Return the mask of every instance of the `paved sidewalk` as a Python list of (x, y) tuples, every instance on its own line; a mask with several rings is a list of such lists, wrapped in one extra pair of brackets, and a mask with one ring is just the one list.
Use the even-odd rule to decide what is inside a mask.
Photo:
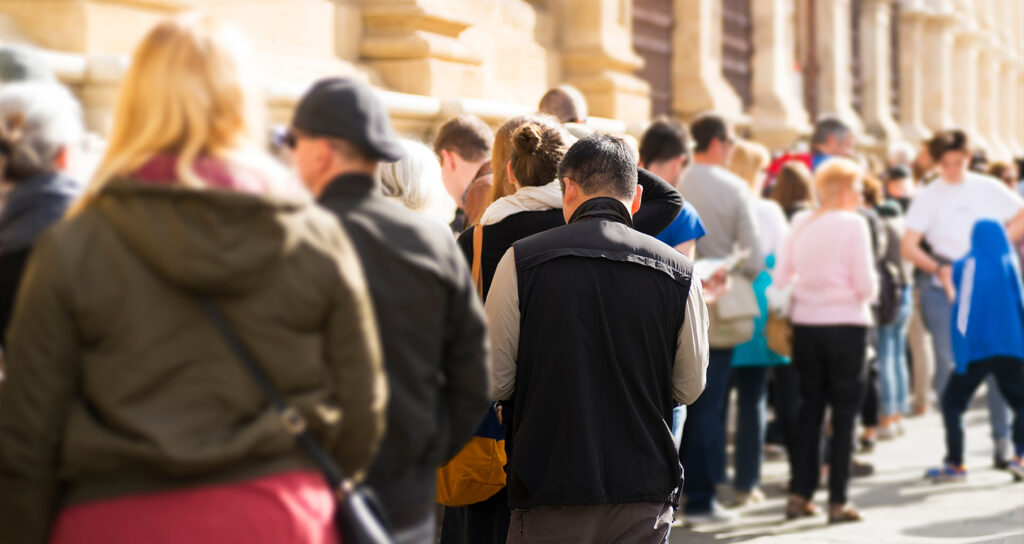
[[(747, 543), (752, 544), (868, 544), (905, 544), (928, 543), (959, 544), (1024, 544), (1024, 483), (1014, 483), (1010, 474), (992, 469), (992, 446), (987, 412), (977, 398), (973, 408), (965, 417), (966, 435), (966, 459), (969, 476), (966, 482), (950, 484), (932, 484), (923, 480), (924, 469), (938, 464), (944, 454), (944, 436), (941, 419), (936, 413), (906, 420), (907, 435), (894, 441), (879, 443), (873, 454), (856, 456), (874, 464), (877, 472), (871, 477), (854, 479), (851, 488), (851, 498), (867, 519), (861, 523), (828, 526), (825, 517), (788, 522), (784, 520), (784, 484), (789, 474), (784, 461), (766, 461), (763, 489), (768, 496), (767, 502), (742, 509), (742, 517), (737, 525), (727, 528), (709, 526), (697, 532), (677, 526), (672, 531), (671, 544)], [(827, 500), (827, 491), (820, 489), (815, 498), (823, 510)], [(727, 505), (731, 499), (731, 492), (724, 488), (719, 498)]]

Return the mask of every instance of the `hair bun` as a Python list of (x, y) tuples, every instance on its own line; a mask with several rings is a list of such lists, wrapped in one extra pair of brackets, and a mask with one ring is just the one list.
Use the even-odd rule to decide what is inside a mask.
[(532, 155), (540, 149), (543, 136), (542, 129), (536, 122), (529, 122), (517, 129), (512, 138), (513, 149), (518, 153), (525, 155)]

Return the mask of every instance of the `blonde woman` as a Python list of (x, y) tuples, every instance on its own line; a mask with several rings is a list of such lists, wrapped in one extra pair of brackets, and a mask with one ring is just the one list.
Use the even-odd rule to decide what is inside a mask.
[(847, 491), (850, 474), (855, 419), (860, 410), (866, 385), (866, 353), (868, 328), (874, 323), (870, 305), (879, 289), (868, 224), (857, 211), (862, 201), (864, 171), (858, 164), (844, 158), (831, 158), (821, 164), (815, 174), (815, 189), (821, 203), (818, 210), (797, 215), (781, 249), (774, 280), (783, 289), (792, 284), (791, 320), (793, 324), (793, 364), (799, 376), (802, 404), (789, 488), (790, 496), (786, 511), (788, 519), (816, 514), (812, 499), (819, 480), (821, 461), (820, 450), (822, 423), (826, 404), (831, 406), (833, 434), (829, 476), (829, 523), (861, 520), (860, 514), (848, 503)]
[(761, 196), (770, 156), (767, 148), (755, 142), (738, 140), (727, 162), (728, 169), (745, 182), (750, 189), (761, 252), (766, 257), (763, 269), (752, 283), (761, 314), (755, 318), (754, 338), (736, 347), (732, 359), (733, 383), (737, 390), (738, 397), (734, 463), (734, 506), (743, 506), (764, 501), (764, 496), (759, 487), (766, 425), (766, 402), (769, 368), (786, 364), (789, 360), (770, 351), (763, 333), (768, 317), (768, 305), (765, 293), (772, 282), (770, 274), (777, 252), (788, 229), (786, 218), (780, 206), (774, 201), (766, 199)]
[(0, 525), (5, 543), (179, 542), (336, 543), (333, 494), (196, 301), (201, 296), (219, 307), (274, 383), (346, 471), (357, 474), (368, 466), (382, 430), (385, 388), (371, 307), (358, 261), (334, 217), (317, 210), (299, 186), (261, 154), (256, 110), (262, 105), (244, 68), (245, 51), (240, 34), (203, 16), (190, 14), (158, 24), (139, 44), (120, 88), (108, 149), (81, 205), (36, 244), (17, 303), (8, 342), (7, 378), (0, 387)]

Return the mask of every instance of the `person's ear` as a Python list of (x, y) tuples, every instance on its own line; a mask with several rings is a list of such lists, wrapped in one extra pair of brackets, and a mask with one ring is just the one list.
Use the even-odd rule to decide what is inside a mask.
[(452, 155), (453, 155), (452, 151), (443, 148), (440, 152), (441, 159), (440, 163), (441, 163), (442, 170), (446, 170), (450, 171), (454, 170), (454, 164)]
[(508, 179), (510, 184), (517, 190), (522, 187), (521, 186), (515, 176), (512, 165), (511, 166), (511, 161), (508, 161), (506, 165)]
[(53, 165), (56, 170), (67, 170), (69, 163), (69, 153), (67, 147), (61, 147), (55, 156), (53, 160)]
[(640, 208), (642, 200), (643, 187), (637, 184), (633, 200), (630, 207), (630, 212), (633, 216)]
[(579, 187), (574, 181), (567, 177), (563, 178), (563, 203), (571, 203), (575, 201), (579, 195)]

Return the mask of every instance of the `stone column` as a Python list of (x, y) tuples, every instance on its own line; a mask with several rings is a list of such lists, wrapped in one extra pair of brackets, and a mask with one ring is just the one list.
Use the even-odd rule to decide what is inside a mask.
[(999, 119), (1002, 139), (1010, 155), (1010, 158), (1024, 155), (1024, 143), (1020, 140), (1016, 124), (1019, 117), (1019, 111), (1024, 100), (1020, 95), (1024, 92), (1024, 88), (1018, 86), (1018, 62), (1016, 58), (1010, 57), (1003, 62), (1000, 83), (1004, 98), (1003, 111)]
[(863, 124), (852, 106), (851, 39), (850, 0), (833, 0), (828, 2), (818, 2), (815, 6), (816, 45), (819, 56), (819, 71), (817, 83), (818, 109), (820, 115), (836, 115), (850, 126), (857, 135), (863, 134)]
[(924, 73), (921, 57), (925, 50), (924, 33), (924, 21), (927, 13), (920, 4), (920, 0), (910, 0), (902, 2), (899, 17), (900, 48), (897, 53), (900, 73), (899, 100), (900, 122), (904, 137), (912, 142), (923, 140), (929, 136), (929, 132), (924, 123), (922, 103), (924, 92)]
[(892, 86), (890, 61), (891, 49), (890, 39), (891, 5), (890, 0), (862, 0), (861, 5), (859, 38), (862, 79), (863, 83), (862, 100), (862, 114), (866, 132), (878, 139), (882, 143), (888, 143), (901, 139), (899, 128), (892, 116), (890, 95)]
[(753, 69), (752, 79), (753, 99), (751, 110), (751, 128), (754, 138), (771, 148), (782, 148), (791, 144), (802, 134), (809, 131), (808, 117), (802, 103), (800, 90), (797, 85), (794, 70), (795, 46), (793, 35), (795, 8), (793, 0), (760, 0), (752, 4), (754, 53), (752, 61)]
[(562, 0), (560, 24), (562, 28), (562, 76), (564, 80), (580, 89), (587, 98), (590, 114), (632, 122), (649, 121), (651, 108), (649, 84), (634, 74), (644, 63), (632, 48), (632, 3), (624, 0)]
[(924, 80), (922, 101), (923, 117), (926, 126), (933, 131), (948, 129), (953, 125), (951, 112), (952, 108), (952, 74), (953, 28), (955, 21), (955, 14), (947, 4), (934, 8), (930, 16), (924, 22), (924, 47), (917, 52), (923, 62)]
[(953, 64), (958, 72), (953, 80), (952, 120), (955, 126), (964, 130), (978, 147), (987, 147), (987, 142), (978, 129), (978, 125), (979, 77), (978, 64), (980, 55), (981, 37), (972, 26), (965, 25), (965, 30), (961, 33), (957, 34), (954, 41), (953, 56)]
[(987, 46), (982, 49), (978, 64), (979, 92), (977, 106), (978, 130), (981, 137), (987, 145), (984, 149), (990, 159), (997, 158), (1004, 158), (1009, 152), (1003, 142), (1000, 128), (1001, 124), (1000, 117), (1006, 114), (1004, 106), (1001, 102), (1004, 94), (1001, 89), (1001, 66), (1000, 51), (995, 46)]
[(742, 101), (724, 77), (722, 70), (722, 0), (673, 0), (674, 25), (672, 44), (672, 77), (674, 93), (672, 104), (673, 112), (687, 120), (705, 111), (712, 110), (734, 120), (744, 119)]

